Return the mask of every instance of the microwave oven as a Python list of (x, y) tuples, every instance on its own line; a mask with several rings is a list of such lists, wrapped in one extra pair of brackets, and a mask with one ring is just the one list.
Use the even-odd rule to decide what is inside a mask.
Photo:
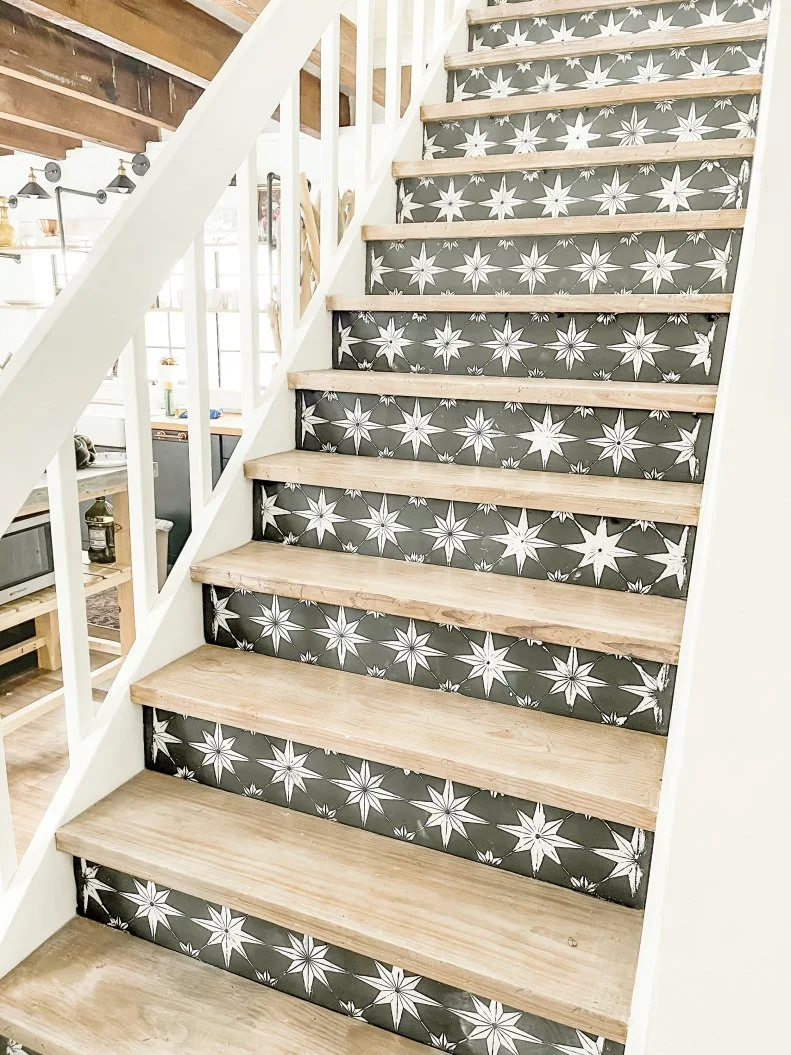
[(0, 539), (0, 604), (19, 599), (41, 589), (54, 585), (55, 578), (50, 519), (49, 513), (20, 518), (14, 521)]

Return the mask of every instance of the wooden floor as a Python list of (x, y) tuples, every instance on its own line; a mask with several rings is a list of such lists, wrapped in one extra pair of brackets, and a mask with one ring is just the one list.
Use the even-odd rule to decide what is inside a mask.
[[(24, 854), (68, 766), (64, 711), (62, 707), (7, 735), (4, 742), (18, 858)], [(61, 672), (41, 671), (35, 668), (8, 675), (0, 675), (0, 717), (4, 717), (62, 687)], [(108, 662), (107, 653), (91, 652), (92, 669)], [(94, 701), (99, 702), (105, 695), (99, 690), (94, 690)]]

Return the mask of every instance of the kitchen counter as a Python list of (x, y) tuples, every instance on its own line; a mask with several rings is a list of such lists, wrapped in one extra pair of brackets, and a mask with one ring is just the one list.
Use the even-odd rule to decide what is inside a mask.
[[(235, 436), (242, 436), (242, 414), (228, 412), (209, 422), (210, 433), (214, 435)], [(172, 418), (161, 415), (153, 415), (151, 421), (152, 429), (161, 431), (174, 432), (189, 432), (189, 419)]]

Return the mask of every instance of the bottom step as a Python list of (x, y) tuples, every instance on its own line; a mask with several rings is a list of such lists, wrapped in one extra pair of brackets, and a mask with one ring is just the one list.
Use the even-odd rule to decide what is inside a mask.
[(94, 922), (78, 918), (66, 926), (0, 982), (0, 1032), (14, 1039), (19, 1047), (8, 1045), (8, 1051), (28, 1050), (43, 1055), (158, 1055), (259, 1055), (264, 1048), (268, 1055), (372, 1055), (419, 1055), (426, 1046), (200, 963)]

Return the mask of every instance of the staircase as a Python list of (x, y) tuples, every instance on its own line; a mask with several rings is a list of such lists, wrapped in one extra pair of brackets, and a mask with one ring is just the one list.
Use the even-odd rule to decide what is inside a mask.
[(448, 57), (448, 102), (424, 106), (424, 158), (396, 164), (397, 224), (366, 227), (367, 288), (331, 298), (334, 369), (292, 372), (297, 449), (248, 461), (244, 474), (254, 482), (250, 543), (192, 565), (202, 591), (206, 644), (138, 681), (131, 693), (143, 716), (146, 770), (60, 829), (56, 846), (74, 858), (78, 917), (0, 983), (0, 1027), (29, 1055), (202, 1051), (406, 1055), (427, 1047), (464, 1055), (619, 1055), (624, 1052), (695, 535), (749, 184), (768, 10), (725, 1), (614, 6), (594, 0), (533, 0), (470, 12), (469, 52)]

